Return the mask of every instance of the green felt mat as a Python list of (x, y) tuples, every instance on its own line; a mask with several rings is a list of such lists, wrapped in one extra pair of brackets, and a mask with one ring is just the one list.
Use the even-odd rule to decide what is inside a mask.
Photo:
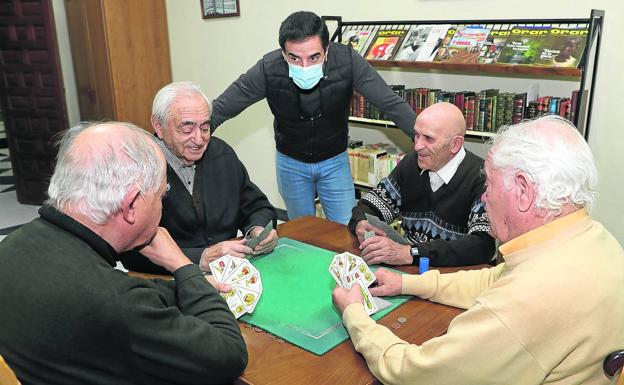
[[(322, 355), (348, 338), (348, 334), (332, 301), (331, 293), (336, 284), (327, 269), (333, 257), (337, 253), (287, 238), (280, 238), (273, 252), (267, 255), (251, 259), (252, 264), (260, 271), (263, 288), (263, 293), (253, 313), (244, 315), (241, 320), (265, 330), (315, 354)], [(378, 320), (407, 300), (408, 295), (384, 298), (391, 302), (392, 306), (373, 315), (373, 319)]]

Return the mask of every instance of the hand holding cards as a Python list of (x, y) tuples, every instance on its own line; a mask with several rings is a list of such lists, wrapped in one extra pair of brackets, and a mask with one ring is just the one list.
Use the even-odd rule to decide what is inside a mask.
[(236, 318), (238, 318), (245, 313), (251, 313), (255, 309), (263, 290), (261, 281), (260, 272), (246, 259), (226, 255), (208, 264), (216, 281), (229, 284), (233, 289), (226, 293), (221, 293), (221, 295), (226, 301), (230, 309)]
[(335, 255), (329, 267), (329, 271), (332, 276), (340, 286), (346, 289), (350, 289), (355, 282), (359, 283), (364, 301), (364, 306), (368, 316), (380, 310), (373, 299), (373, 297), (367, 288), (376, 280), (375, 276), (362, 258), (347, 252), (344, 253)]
[(386, 236), (393, 241), (400, 244), (405, 245), (410, 245), (409, 241), (408, 241), (400, 234), (386, 223), (381, 220), (375, 216), (366, 213), (365, 215), (368, 222), (375, 227), (385, 232)]
[(273, 221), (269, 221), (269, 222), (258, 235), (259, 236), (248, 238), (246, 245), (252, 249), (253, 250), (260, 242), (266, 238), (273, 228)]

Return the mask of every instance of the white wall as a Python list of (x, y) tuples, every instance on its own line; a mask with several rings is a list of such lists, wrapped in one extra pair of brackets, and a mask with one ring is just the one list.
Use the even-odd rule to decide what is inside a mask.
[[(600, 196), (594, 215), (614, 233), (620, 242), (624, 244), (624, 204), (621, 199), (624, 183), (624, 175), (618, 168), (624, 166), (624, 151), (619, 150), (624, 139), (619, 110), (623, 105), (624, 76), (617, 71), (624, 61), (624, 51), (620, 46), (619, 30), (624, 23), (624, 6), (622, 2), (606, 0), (587, 2), (565, 0), (512, 2), (487, 0), (396, 0), (384, 3), (377, 0), (342, 1), (328, 0), (305, 1), (301, 0), (276, 0), (270, 1), (240, 0), (241, 17), (202, 20), (199, 0), (166, 0), (173, 76), (174, 80), (190, 80), (198, 83), (210, 95), (216, 97), (235, 79), (250, 67), (265, 53), (278, 47), (277, 37), (279, 25), (284, 18), (294, 11), (309, 10), (321, 15), (341, 15), (344, 20), (421, 20), (531, 18), (573, 18), (588, 17), (592, 7), (606, 10), (605, 32), (603, 36), (590, 140), (601, 173)], [(275, 182), (274, 158), (275, 154), (271, 113), (263, 100), (226, 123), (215, 133), (234, 147), (254, 180), (277, 207), (284, 207)], [(352, 133), (364, 133), (365, 129), (357, 128)], [(376, 130), (375, 135), (385, 135), (382, 130)]]

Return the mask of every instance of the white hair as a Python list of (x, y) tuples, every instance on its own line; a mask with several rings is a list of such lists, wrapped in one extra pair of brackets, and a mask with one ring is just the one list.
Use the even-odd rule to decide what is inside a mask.
[(129, 130), (120, 148), (116, 149), (110, 144), (104, 144), (96, 151), (81, 151), (77, 154), (73, 147), (75, 140), (79, 134), (88, 128), (103, 123), (97, 122), (82, 122), (68, 130), (59, 142), (60, 146), (55, 169), (48, 190), (49, 199), (45, 202), (60, 211), (75, 210), (86, 216), (95, 224), (102, 225), (114, 214), (120, 211), (123, 199), (135, 186), (143, 193), (156, 193), (161, 186), (164, 172), (164, 163), (158, 155), (158, 150), (149, 134), (142, 129), (130, 123), (114, 122), (105, 123), (126, 126)]
[(212, 113), (212, 104), (208, 98), (198, 85), (188, 81), (183, 81), (179, 82), (174, 82), (165, 86), (158, 91), (154, 98), (152, 108), (152, 118), (159, 122), (165, 130), (170, 116), (170, 108), (172, 103), (179, 97), (192, 96), (199, 95), (205, 100), (208, 105), (210, 113)]
[(566, 205), (570, 204), (590, 210), (597, 195), (598, 174), (593, 156), (587, 143), (573, 124), (564, 118), (554, 115), (547, 115), (531, 121), (527, 121), (514, 125), (503, 127), (492, 141), (491, 164), (496, 168), (504, 171), (504, 184), (509, 187), (512, 176), (519, 171), (525, 173), (535, 185), (537, 192), (535, 207), (545, 210), (550, 215), (558, 215)]

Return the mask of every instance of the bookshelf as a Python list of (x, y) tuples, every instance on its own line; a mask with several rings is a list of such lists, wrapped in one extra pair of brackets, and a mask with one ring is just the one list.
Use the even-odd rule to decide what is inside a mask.
[[(574, 89), (580, 90), (574, 110), (574, 123), (587, 140), (589, 136), (593, 99), (602, 30), (605, 15), (605, 11), (592, 9), (588, 18), (524, 19), (453, 20), (413, 20), (391, 21), (343, 21), (341, 16), (324, 16), (325, 23), (336, 23), (331, 41), (342, 42), (342, 33), (345, 27), (357, 28), (361, 27), (381, 29), (403, 28), (407, 31), (411, 26), (418, 25), (500, 25), (504, 26), (525, 25), (537, 26), (564, 25), (587, 25), (588, 31), (584, 49), (577, 67), (540, 66), (521, 64), (502, 64), (452, 63), (428, 61), (369, 60), (370, 64), (382, 72), (388, 72), (393, 81), (418, 73), (431, 76), (491, 77), (496, 82), (504, 83), (508, 79), (516, 83), (539, 84), (550, 82), (561, 82)], [(390, 128), (395, 127), (393, 123), (388, 121), (355, 117), (351, 117), (350, 121), (356, 124)], [(467, 131), (467, 137), (486, 139), (495, 135), (493, 132)]]

